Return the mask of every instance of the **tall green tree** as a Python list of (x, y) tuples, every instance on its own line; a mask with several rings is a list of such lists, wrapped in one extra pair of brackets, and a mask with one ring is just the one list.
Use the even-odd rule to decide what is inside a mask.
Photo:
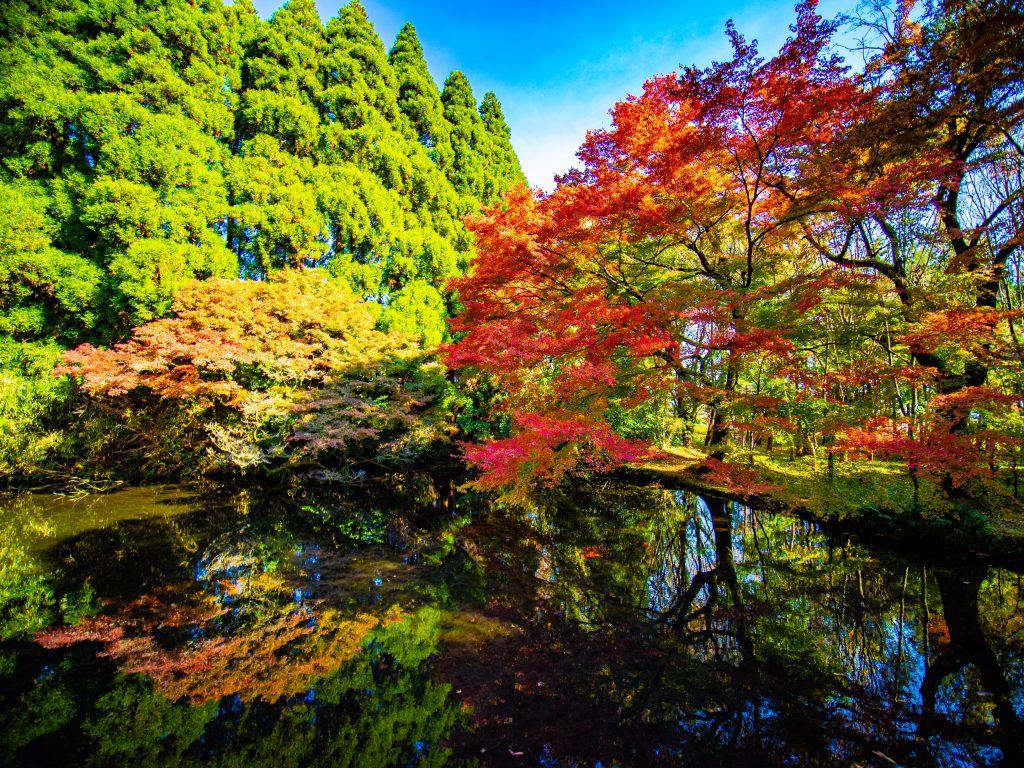
[(336, 274), (344, 276), (362, 295), (378, 298), (393, 280), (400, 279), (401, 243), (408, 226), (401, 197), (403, 178), (409, 175), (408, 146), (402, 129), (403, 119), (395, 101), (395, 81), (384, 47), (359, 3), (351, 3), (326, 25), (326, 50), (320, 73), (323, 91), (319, 106), (323, 128), (318, 157), (321, 164), (320, 199), (330, 227), (330, 267)]
[(523, 173), (517, 156), (511, 142), (511, 130), (506, 121), (502, 107), (494, 92), (487, 92), (480, 106), (479, 111), (489, 140), (483, 150), (487, 170), (485, 191), (483, 197), (484, 201), (491, 202), (502, 195), (512, 187), (527, 184), (527, 179)]
[(232, 213), (228, 235), (244, 274), (264, 275), (271, 269), (307, 264), (321, 259), (326, 249), (326, 223), (317, 206), (314, 152), (320, 142), (320, 120), (317, 107), (323, 94), (317, 71), (326, 46), (323, 27), (313, 0), (290, 0), (265, 23), (257, 26), (250, 40), (246, 40), (236, 131), (235, 153), (229, 178)]
[[(444, 319), (437, 307), (446, 307), (437, 288), (466, 269), (471, 251), (471, 240), (461, 221), (463, 202), (439, 169), (399, 105), (399, 79), (361, 4), (353, 2), (327, 25), (327, 50), (322, 67), (325, 86), (321, 109), (325, 128), (320, 158), (325, 174), (322, 190), (331, 229), (331, 270), (349, 280), (360, 293), (382, 303), (386, 315), (415, 300), (414, 316), (429, 315), (426, 325), (432, 328)], [(406, 295), (402, 293), (414, 280), (418, 286)], [(392, 304), (393, 297), (405, 295), (403, 299)]]
[(419, 39), (412, 24), (406, 24), (399, 33), (389, 55), (389, 59), (395, 71), (398, 83), (398, 106), (411, 125), (415, 138), (428, 149), (431, 157), (440, 167), (447, 168), (453, 160), (451, 141), (451, 127), (445, 117), (441, 94), (429, 71)]
[[(451, 143), (454, 159), (447, 171), (448, 178), (459, 193), (470, 201), (484, 200), (488, 187), (486, 162), (484, 158), (489, 139), (468, 79), (462, 72), (456, 71), (450, 74), (445, 83), (442, 95), (445, 117), (451, 126)], [(466, 209), (473, 207), (471, 201)]]
[(90, 325), (91, 310), (82, 316), (80, 333), (95, 329), (101, 337), (116, 337), (132, 325), (168, 311), (173, 290), (185, 279), (232, 273), (233, 261), (216, 231), (225, 214), (222, 135), (229, 134), (233, 116), (222, 91), (233, 81), (239, 53), (232, 45), (230, 16), (222, 5), (201, 6), (182, 0), (165, 3), (143, 3), (121, 0), (99, 6), (67, 0), (57, 3), (23, 4), (6, 10), (9, 44), (4, 45), (5, 78), (0, 82), (6, 179), (37, 181), (37, 207), (55, 222), (50, 243), (59, 250), (79, 254), (105, 273), (102, 286), (103, 323)]

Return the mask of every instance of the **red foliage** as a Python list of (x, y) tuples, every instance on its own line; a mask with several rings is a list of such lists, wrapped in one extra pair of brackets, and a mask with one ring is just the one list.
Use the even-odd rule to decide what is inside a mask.
[(753, 469), (730, 462), (710, 458), (703, 464), (704, 477), (707, 482), (717, 488), (721, 488), (730, 493), (739, 494), (745, 497), (751, 497), (772, 492), (778, 490), (778, 486), (761, 481)]
[(445, 351), (449, 366), (485, 372), (507, 396), (498, 407), (518, 414), (513, 437), (466, 449), (468, 457), (484, 473), (479, 484), (485, 488), (523, 484), (525, 476), (556, 479), (577, 465), (599, 470), (639, 454), (639, 447), (615, 438), (606, 416), (609, 405), (631, 407), (682, 392), (723, 412), (733, 403), (738, 374), (751, 357), (785, 366), (794, 350), (794, 338), (826, 288), (839, 282), (838, 272), (810, 273), (792, 267), (802, 257), (792, 244), (810, 199), (797, 171), (806, 159), (838, 140), (866, 106), (867, 96), (826, 48), (833, 26), (816, 15), (814, 0), (800, 3), (792, 35), (777, 56), (767, 61), (729, 25), (733, 58), (704, 70), (690, 69), (648, 80), (642, 93), (615, 105), (611, 129), (591, 132), (578, 154), (585, 167), (560, 178), (558, 188), (548, 196), (517, 190), (472, 222), (480, 254), (472, 273), (454, 284), (466, 309), (452, 327), (465, 336)]
[(934, 397), (926, 415), (913, 424), (906, 418), (895, 419), (884, 417), (873, 418), (856, 427), (848, 427), (843, 430), (837, 443), (838, 447), (856, 454), (904, 461), (912, 472), (937, 477), (948, 477), (957, 486), (970, 479), (984, 477), (990, 473), (990, 459), (1001, 449), (1018, 446), (1022, 441), (997, 430), (950, 430), (950, 424), (963, 418), (978, 408), (1020, 408), (1022, 396), (1005, 394), (989, 388), (967, 388), (954, 394)]
[(1000, 311), (984, 307), (962, 307), (928, 314), (920, 321), (913, 330), (900, 336), (900, 341), (908, 345), (912, 351), (929, 353), (950, 346), (966, 351), (976, 357), (988, 357), (994, 354), (993, 345), (999, 342), (997, 328), (1007, 321), (1024, 316), (1024, 310)]
[(626, 440), (615, 434), (607, 424), (590, 422), (575, 414), (553, 415), (548, 414), (516, 413), (515, 418), (516, 429), (513, 437), (465, 446), (466, 459), (483, 473), (475, 484), (480, 490), (507, 488), (512, 496), (521, 496), (534, 478), (543, 477), (550, 484), (556, 483), (569, 471), (584, 466), (595, 471), (603, 471), (625, 462), (638, 460), (651, 454), (650, 448), (639, 441)]
[(124, 634), (124, 628), (114, 625), (103, 619), (85, 619), (75, 625), (55, 627), (37, 633), (35, 639), (40, 646), (46, 649), (51, 650), (68, 647), (83, 642), (97, 642), (105, 644), (115, 643), (121, 639)]

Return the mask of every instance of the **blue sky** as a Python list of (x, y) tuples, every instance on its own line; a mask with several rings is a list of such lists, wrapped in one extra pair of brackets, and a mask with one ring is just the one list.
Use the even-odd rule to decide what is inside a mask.
[[(758, 39), (764, 52), (774, 52), (787, 36), (793, 17), (793, 0), (567, 0), (544, 2), (494, 2), (455, 0), (440, 3), (409, 0), (362, 0), (388, 49), (405, 21), (415, 24), (434, 77), (440, 85), (453, 68), (466, 72), (479, 100), (488, 89), (496, 92), (504, 107), (514, 145), (532, 185), (550, 189), (553, 176), (570, 168), (587, 129), (608, 125), (608, 109), (628, 94), (638, 92), (647, 76), (676, 70), (680, 65), (704, 65), (729, 53), (723, 32), (725, 22), (732, 17), (743, 34)], [(821, 0), (821, 12), (827, 16), (854, 8), (857, 0)], [(324, 21), (336, 14), (342, 0), (317, 0)], [(277, 0), (255, 0), (261, 14), (268, 17), (281, 3)]]

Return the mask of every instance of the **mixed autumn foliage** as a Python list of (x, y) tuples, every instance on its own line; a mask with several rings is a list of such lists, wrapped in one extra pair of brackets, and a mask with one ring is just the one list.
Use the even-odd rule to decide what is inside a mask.
[[(428, 361), (414, 338), (378, 330), (370, 305), (345, 286), (314, 270), (285, 270), (264, 281), (212, 280), (188, 285), (175, 296), (174, 316), (143, 325), (126, 341), (107, 349), (84, 345), (67, 353), (56, 373), (77, 376), (96, 407), (132, 405), (150, 419), (175, 425), (174, 447), (182, 451), (182, 472), (195, 462), (207, 469), (296, 469), (324, 456), (333, 467), (356, 455), (398, 454), (416, 441), (430, 442), (430, 417), (420, 416), (446, 385), (436, 366)], [(143, 463), (161, 450), (145, 441), (132, 450)], [(166, 440), (166, 430), (131, 430), (136, 441), (147, 435), (158, 441)]]
[(799, 4), (791, 36), (776, 56), (767, 59), (730, 24), (731, 59), (648, 80), (642, 92), (614, 106), (610, 129), (592, 131), (578, 154), (583, 166), (563, 176), (551, 194), (514, 192), (471, 223), (480, 252), (470, 276), (455, 281), (466, 308), (453, 325), (462, 338), (447, 349), (447, 361), (466, 382), (485, 376), (507, 394), (494, 407), (512, 417), (511, 435), (467, 448), (468, 457), (482, 472), (480, 487), (525, 489), (535, 478), (554, 478), (581, 465), (614, 466), (645, 451), (702, 440), (710, 455), (706, 471), (728, 477), (730, 453), (784, 447), (797, 454), (888, 459), (903, 461), (915, 484), (929, 478), (950, 498), (986, 495), (977, 485), (1015, 480), (1022, 444), (1021, 251), (1024, 91), (1024, 10), (1016, 2), (871, 3), (851, 25), (867, 64), (852, 70), (836, 53), (837, 22), (822, 20), (811, 0)]
[[(92, 11), (69, 0), (64, 6), (10, 11), (12, 77), (6, 81), (3, 265), (10, 277), (0, 295), (0, 354), (20, 394), (0, 412), (26, 435), (4, 469), (9, 476), (40, 457), (75, 454), (79, 473), (97, 456), (113, 456), (151, 476), (222, 470), (343, 477), (354, 459), (403, 462), (460, 431), (479, 486), (523, 495), (537, 480), (548, 483), (699, 445), (709, 483), (747, 494), (771, 487), (756, 470), (756, 456), (809, 456), (814, 464), (872, 460), (901, 468), (920, 498), (973, 505), (1015, 498), (1024, 443), (1021, 252), (1024, 92), (1024, 11), (1016, 0), (868, 2), (851, 18), (824, 20), (813, 0), (799, 2), (790, 38), (771, 58), (729, 24), (729, 59), (656, 77), (612, 109), (610, 128), (590, 132), (572, 169), (549, 194), (525, 188), (500, 105), (491, 93), (478, 106), (466, 78), (456, 71), (439, 91), (429, 74), (414, 30), (406, 26), (387, 55), (357, 1), (324, 26), (309, 0), (293, 0), (263, 23), (247, 4), (158, 7), (126, 0), (126, 21), (142, 38), (114, 38), (114, 11)], [(50, 402), (74, 411), (89, 451), (61, 445)], [(181, 24), (202, 30), (203, 45), (163, 61)], [(44, 64), (65, 50), (62, 92)]]
[[(0, 411), (0, 479), (37, 477), (53, 470), (83, 475), (145, 468), (140, 476), (173, 475), (206, 452), (190, 450), (212, 435), (238, 431), (233, 416), (219, 419), (229, 400), (234, 411), (272, 410), (261, 430), (287, 434), (277, 399), (253, 395), (292, 387), (285, 399), (315, 401), (313, 392), (297, 392), (339, 365), (337, 356), (315, 362), (317, 333), (369, 342), (365, 355), (377, 354), (380, 339), (365, 331), (368, 323), (403, 347), (407, 336), (428, 349), (445, 339), (453, 298), (445, 282), (464, 272), (475, 250), (462, 218), (524, 181), (499, 100), (490, 92), (479, 103), (466, 77), (455, 71), (440, 89), (432, 78), (414, 27), (405, 25), (389, 53), (357, 0), (324, 24), (312, 0), (292, 0), (262, 20), (251, 2), (28, 0), (0, 6)], [(382, 368), (370, 387), (362, 369), (344, 393), (330, 395), (359, 407), (369, 397), (381, 409), (396, 385)], [(64, 351), (84, 344), (68, 361), (88, 372), (84, 398), (50, 374)], [(338, 418), (309, 413), (299, 420), (324, 424), (329, 436), (304, 440), (306, 446), (348, 440)], [(311, 288), (314, 282), (274, 275), (311, 268), (338, 286)], [(235, 445), (227, 457), (238, 466), (259, 460), (259, 453)], [(166, 362), (160, 383), (151, 375), (157, 358)], [(121, 380), (110, 388), (95, 384), (104, 374)], [(222, 315), (254, 309), (256, 314), (226, 320)], [(271, 341), (267, 349), (253, 349), (255, 339)], [(133, 380), (135, 361), (148, 373)], [(398, 410), (412, 396), (398, 393)]]

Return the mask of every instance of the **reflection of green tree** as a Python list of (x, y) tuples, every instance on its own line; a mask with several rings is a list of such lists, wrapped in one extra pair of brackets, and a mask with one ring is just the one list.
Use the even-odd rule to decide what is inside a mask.
[(40, 676), (33, 688), (17, 702), (9, 701), (6, 696), (0, 697), (0, 703), (7, 713), (0, 727), (0, 755), (13, 755), (16, 751), (40, 737), (55, 732), (74, 719), (76, 711), (75, 693), (65, 676), (70, 665), (65, 662), (53, 673)]
[[(260, 514), (197, 514), (173, 519), (123, 520), (76, 533), (42, 558), (14, 535), (0, 540), (10, 548), (3, 562), (7, 600), (0, 608), (18, 620), (9, 624), (23, 641), (41, 629), (48, 634), (36, 644), (11, 646), (2, 669), (13, 685), (0, 693), (4, 711), (25, 713), (0, 724), (0, 750), (17, 765), (30, 765), (43, 753), (51, 764), (136, 765), (450, 765), (445, 739), (461, 715), (446, 686), (430, 682), (422, 668), (438, 644), (440, 612), (428, 607), (410, 612), (406, 567), (377, 547), (348, 554), (345, 549), (310, 547), (308, 524), (325, 533), (331, 527), (271, 502), (261, 504)], [(176, 675), (223, 683), (225, 695), (176, 697), (188, 686), (165, 684)], [(447, 508), (448, 500), (412, 478), (394, 495), (425, 497), (428, 505)], [(207, 645), (225, 649), (227, 668), (215, 657), (189, 669), (189, 651)], [(102, 615), (77, 627), (69, 626), (96, 609), (92, 580), (108, 603)], [(295, 641), (261, 642), (265, 634), (286, 619)], [(440, 562), (453, 545), (447, 534), (436, 553)], [(151, 664), (155, 677), (124, 671)], [(387, 575), (384, 586), (370, 586), (381, 573)], [(62, 658), (55, 671), (44, 662)], [(338, 644), (351, 634), (351, 640), (340, 653)], [(230, 670), (237, 651), (239, 671)], [(428, 590), (414, 590), (422, 602)], [(49, 560), (69, 565), (54, 569)]]
[(31, 547), (33, 532), (26, 530), (25, 521), (13, 516), (0, 524), (0, 641), (26, 638), (61, 618), (70, 625), (97, 611), (94, 592), (89, 581), (62, 583), (62, 575), (59, 570), (48, 569)]
[(28, 636), (50, 623), (55, 601), (50, 581), (24, 547), (17, 544), (7, 530), (0, 530), (0, 640)]
[(557, 489), (531, 500), (529, 514), (504, 509), (497, 532), (478, 524), (471, 533), (481, 558), (490, 563), (491, 590), (502, 595), (514, 590), (513, 602), (527, 601), (531, 607), (554, 610), (584, 625), (596, 627), (609, 622), (636, 619), (636, 611), (646, 602), (647, 580), (653, 562), (649, 544), (664, 528), (678, 526), (680, 517), (666, 491), (611, 485), (595, 493), (585, 488)]
[(89, 763), (95, 765), (124, 765), (128, 764), (169, 766), (188, 765), (187, 753), (202, 736), (207, 724), (217, 715), (218, 707), (215, 701), (196, 707), (173, 702), (154, 692), (153, 685), (142, 676), (134, 675), (128, 676), (120, 675), (112, 688), (98, 700), (83, 727), (83, 734), (91, 740)]
[[(454, 764), (445, 740), (462, 718), (458, 704), (450, 698), (448, 686), (430, 681), (421, 666), (436, 651), (441, 613), (426, 607), (404, 621), (378, 629), (359, 654), (331, 674), (310, 684), (309, 692), (273, 702), (235, 697), (198, 704), (166, 698), (146, 676), (116, 674), (102, 695), (94, 698), (94, 688), (80, 689), (73, 680), (84, 671), (68, 661), (36, 681), (16, 702), (6, 701), (7, 710), (15, 714), (0, 727), (0, 751), (12, 756), (38, 738), (80, 722), (67, 763), (101, 766), (200, 766), (298, 768), (306, 766), (444, 766)], [(50, 764), (61, 764), (56, 753), (51, 753)]]

